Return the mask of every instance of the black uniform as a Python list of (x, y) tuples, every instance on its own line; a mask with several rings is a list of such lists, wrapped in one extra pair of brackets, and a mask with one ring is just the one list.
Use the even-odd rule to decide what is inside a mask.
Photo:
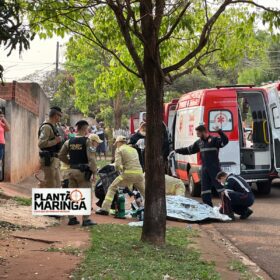
[(228, 144), (228, 137), (224, 134), (222, 130), (218, 130), (220, 137), (209, 136), (205, 139), (201, 139), (197, 140), (194, 144), (190, 146), (185, 148), (177, 149), (175, 151), (180, 154), (187, 155), (194, 154), (200, 152), (201, 156), (202, 164), (201, 177), (201, 181), (202, 189), (201, 194), (203, 202), (213, 207), (212, 201), (211, 192), (213, 185), (219, 193), (225, 189), (216, 181), (216, 176), (219, 171), (221, 171), (219, 157), (219, 149), (223, 147)]
[(232, 207), (233, 212), (241, 216), (246, 215), (249, 206), (250, 207), (254, 202), (254, 195), (248, 183), (240, 176), (234, 175), (235, 174), (230, 174), (227, 178), (227, 179), (224, 186), (230, 199), (231, 209)]
[(135, 144), (141, 139), (145, 139), (145, 136), (143, 135), (138, 131), (136, 133), (131, 136), (128, 142), (128, 144), (132, 145), (137, 151), (138, 152), (139, 160), (143, 170), (144, 170), (145, 157), (145, 153), (144, 149), (143, 151)]

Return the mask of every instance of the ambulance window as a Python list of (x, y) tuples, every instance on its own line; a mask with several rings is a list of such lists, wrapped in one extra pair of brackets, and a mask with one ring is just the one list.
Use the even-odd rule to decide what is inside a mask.
[(280, 118), (279, 109), (277, 107), (273, 107), (272, 109), (273, 115), (274, 125), (275, 129), (276, 129), (280, 128)]
[(210, 132), (214, 132), (215, 131), (214, 128), (218, 126), (220, 128), (224, 131), (232, 131), (233, 129), (233, 119), (232, 114), (230, 111), (226, 110), (214, 110), (209, 112), (209, 130)]

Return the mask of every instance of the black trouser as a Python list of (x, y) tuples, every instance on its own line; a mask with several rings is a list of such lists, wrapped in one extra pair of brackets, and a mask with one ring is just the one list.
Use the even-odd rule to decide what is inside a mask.
[(203, 202), (203, 203), (207, 204), (212, 207), (213, 207), (212, 200), (212, 187), (215, 187), (217, 190), (222, 187), (221, 186), (216, 179), (216, 177), (219, 171), (221, 170), (219, 166), (214, 165), (210, 166), (202, 166), (201, 175), (201, 195)]
[(253, 205), (254, 201), (254, 196), (252, 192), (247, 193), (242, 193), (233, 191), (229, 191), (228, 193), (230, 198), (231, 206), (233, 212), (239, 215), (241, 215), (245, 214), (250, 206)]

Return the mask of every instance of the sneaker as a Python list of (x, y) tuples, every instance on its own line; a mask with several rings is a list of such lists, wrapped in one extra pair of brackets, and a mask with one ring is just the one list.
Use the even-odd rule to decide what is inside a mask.
[(246, 212), (244, 214), (240, 215), (240, 219), (242, 220), (247, 219), (251, 214), (252, 216), (253, 212), (252, 210), (248, 208)]
[(88, 220), (84, 220), (82, 224), (83, 227), (92, 226), (97, 225), (97, 223), (89, 219)]
[(231, 221), (235, 221), (235, 217), (233, 212), (229, 213), (228, 216), (233, 220)]
[(105, 210), (101, 209), (100, 209), (95, 212), (95, 213), (99, 215), (109, 215), (109, 212)]
[(80, 224), (80, 223), (77, 219), (76, 217), (69, 219), (68, 224), (69, 226), (76, 225)]

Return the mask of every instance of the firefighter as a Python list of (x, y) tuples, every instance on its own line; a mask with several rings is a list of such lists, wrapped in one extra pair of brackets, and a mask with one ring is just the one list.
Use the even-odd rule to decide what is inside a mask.
[[(247, 219), (253, 212), (249, 207), (253, 205), (254, 201), (254, 195), (248, 183), (240, 176), (232, 174), (228, 174), (220, 170), (216, 177), (217, 181), (224, 186), (225, 190), (221, 193), (222, 197), (227, 196), (229, 200), (232, 211), (237, 214), (240, 215), (240, 219)], [(234, 215), (230, 216), (234, 219)]]
[(117, 146), (115, 158), (115, 164), (116, 170), (120, 171), (123, 173), (117, 177), (112, 183), (109, 187), (104, 201), (102, 205), (101, 209), (97, 210), (95, 214), (104, 215), (108, 215), (113, 200), (116, 192), (119, 186), (127, 186), (131, 188), (132, 185), (139, 190), (139, 191), (143, 197), (145, 195), (144, 176), (142, 170), (137, 151), (132, 147), (126, 144), (126, 137), (122, 136), (118, 136), (114, 144)]
[(168, 175), (165, 175), (165, 181), (166, 191), (166, 195), (176, 195), (185, 196), (185, 186), (183, 182), (180, 179), (172, 177)]
[(220, 128), (216, 127), (215, 130), (221, 137), (216, 137), (209, 135), (205, 126), (201, 125), (196, 128), (197, 136), (199, 139), (192, 145), (188, 147), (184, 148), (176, 149), (175, 152), (183, 155), (187, 155), (194, 154), (200, 152), (201, 156), (202, 163), (201, 176), (201, 183), (202, 189), (201, 194), (203, 202), (209, 206), (213, 207), (212, 200), (212, 187), (215, 187), (219, 194), (220, 193), (225, 190), (218, 182), (216, 179), (216, 176), (220, 170), (219, 153), (219, 149), (227, 145), (228, 141), (227, 137)]
[[(87, 121), (81, 120), (76, 123), (77, 129), (77, 133), (75, 137), (70, 139), (65, 142), (59, 154), (59, 159), (66, 164), (67, 164), (71, 167), (68, 171), (69, 188), (91, 188), (91, 183), (90, 181), (92, 174), (94, 178), (97, 174), (96, 155), (96, 148), (98, 144), (102, 142), (97, 135), (91, 135), (90, 138), (86, 137), (88, 130), (89, 125)], [(89, 216), (83, 215), (83, 221), (82, 226), (92, 226), (97, 224), (91, 220), (90, 220)], [(75, 216), (69, 216), (69, 220), (68, 225), (75, 225), (80, 223)]]
[(62, 112), (60, 108), (55, 106), (51, 108), (49, 114), (49, 118), (40, 126), (38, 135), (39, 139), (38, 145), (40, 150), (39, 154), (40, 158), (41, 167), (43, 171), (44, 175), (44, 180), (39, 183), (40, 187), (51, 188), (59, 188), (61, 184), (60, 177), (60, 162), (58, 158), (58, 154), (61, 148), (62, 138), (59, 134), (56, 126), (58, 122), (59, 123), (62, 116)]

